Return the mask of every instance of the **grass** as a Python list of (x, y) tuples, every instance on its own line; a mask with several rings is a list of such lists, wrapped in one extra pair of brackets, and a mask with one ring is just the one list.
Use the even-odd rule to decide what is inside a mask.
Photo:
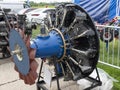
[(99, 62), (98, 67), (100, 68), (107, 72), (108, 74), (114, 78), (119, 81), (119, 82), (114, 82), (114, 86), (112, 90), (120, 90), (120, 74), (120, 70), (118, 69), (113, 68), (109, 66), (107, 66), (103, 64), (100, 64)]
[(32, 38), (35, 38), (38, 34), (39, 36), (40, 30), (40, 24), (39, 26), (38, 24), (37, 29), (33, 29), (32, 34)]
[(55, 8), (55, 6), (51, 5), (40, 5), (36, 6), (31, 6), (34, 8)]
[[(109, 43), (108, 47), (110, 48), (108, 49), (106, 49), (106, 43), (105, 43), (101, 41), (100, 42), (100, 60), (103, 60), (104, 62), (113, 63), (115, 65), (119, 65), (120, 67), (120, 52), (119, 54), (120, 48), (120, 44), (118, 39), (114, 39), (113, 41)], [(99, 62), (98, 67), (104, 70), (111, 76), (114, 78), (119, 81), (119, 82), (114, 82), (114, 85), (113, 90), (120, 90), (120, 74), (120, 69), (118, 69), (102, 64), (101, 64)]]
[(113, 63), (115, 65), (120, 66), (120, 60), (119, 62), (120, 56), (120, 41), (119, 43), (118, 39), (114, 39), (113, 41), (108, 44), (108, 48), (106, 48), (106, 43), (105, 43), (101, 41), (100, 44), (100, 60), (104, 60), (104, 61), (112, 64)]

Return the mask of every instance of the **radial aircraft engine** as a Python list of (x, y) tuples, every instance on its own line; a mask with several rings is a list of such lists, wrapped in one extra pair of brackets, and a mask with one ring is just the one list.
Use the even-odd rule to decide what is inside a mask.
[[(90, 75), (96, 67), (98, 61), (99, 55), (99, 40), (96, 29), (94, 23), (90, 17), (84, 9), (77, 5), (71, 3), (67, 3), (65, 4), (61, 4), (56, 6), (54, 10), (48, 12), (46, 17), (41, 25), (40, 34), (38, 34), (35, 38), (31, 40), (31, 26), (30, 24), (26, 24), (26, 28), (21, 28), (17, 30), (13, 29), (10, 30), (9, 37), (9, 44), (10, 50), (12, 54), (13, 60), (15, 64), (15, 68), (19, 73), (20, 78), (24, 80), (26, 84), (31, 84), (35, 83), (35, 79), (37, 78), (37, 74), (36, 72), (38, 64), (35, 60), (35, 58), (40, 58), (43, 60), (47, 58), (49, 61), (53, 61), (54, 58), (59, 65), (58, 69), (57, 69), (59, 73), (62, 73), (65, 77), (69, 77), (70, 76), (71, 78), (65, 80), (73, 79), (71, 80), (78, 80), (82, 78), (84, 78)], [(21, 16), (19, 20), (24, 20), (24, 16)], [(61, 69), (61, 71), (58, 70)], [(23, 22), (25, 21), (20, 21)]]

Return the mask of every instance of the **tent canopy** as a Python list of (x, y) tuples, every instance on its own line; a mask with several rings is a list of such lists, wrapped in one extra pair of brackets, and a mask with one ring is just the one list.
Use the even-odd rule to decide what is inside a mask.
[(91, 16), (93, 20), (98, 22), (99, 23), (103, 23), (111, 20), (115, 17), (120, 15), (120, 0), (73, 0), (73, 3), (77, 4), (86, 10), (90, 16)]

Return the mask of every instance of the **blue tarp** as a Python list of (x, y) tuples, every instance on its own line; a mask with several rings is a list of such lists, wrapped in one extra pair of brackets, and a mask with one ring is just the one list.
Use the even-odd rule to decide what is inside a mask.
[(99, 23), (104, 23), (104, 22), (112, 20), (114, 17), (119, 16), (120, 16), (120, 0), (73, 0), (73, 3), (77, 4), (86, 10), (88, 13), (93, 19), (93, 20), (98, 22)]

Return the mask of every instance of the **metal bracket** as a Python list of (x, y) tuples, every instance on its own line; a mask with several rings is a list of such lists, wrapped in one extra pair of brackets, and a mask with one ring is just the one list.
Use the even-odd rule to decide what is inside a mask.
[(85, 90), (90, 90), (98, 86), (101, 86), (102, 84), (101, 80), (100, 79), (99, 74), (97, 68), (98, 67), (95, 68), (97, 76), (96, 78), (89, 77), (91, 76), (86, 77), (87, 80), (91, 82), (92, 82), (91, 86), (84, 89)]

